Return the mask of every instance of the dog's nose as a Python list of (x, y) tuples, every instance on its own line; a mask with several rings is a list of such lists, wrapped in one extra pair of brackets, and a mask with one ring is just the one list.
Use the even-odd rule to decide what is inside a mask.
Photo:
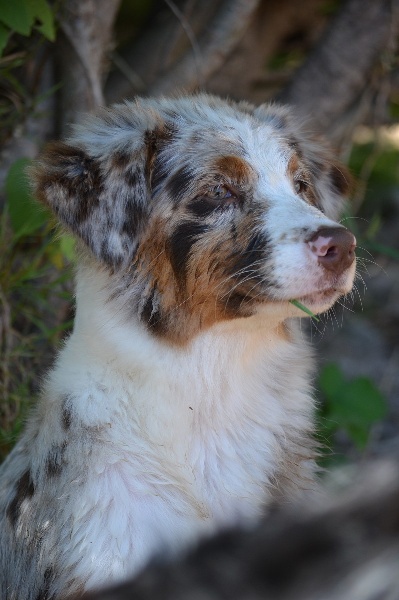
[(312, 251), (318, 258), (318, 263), (328, 270), (340, 274), (352, 264), (355, 258), (356, 238), (350, 231), (343, 227), (338, 228), (320, 228), (308, 241), (309, 246)]

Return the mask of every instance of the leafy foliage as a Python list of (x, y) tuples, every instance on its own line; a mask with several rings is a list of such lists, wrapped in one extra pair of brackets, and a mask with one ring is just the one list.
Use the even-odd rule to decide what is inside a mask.
[(0, 117), (2, 124), (0, 132), (0, 146), (10, 138), (14, 132), (25, 120), (30, 115), (35, 114), (43, 98), (40, 88), (41, 75), (50, 56), (45, 50), (45, 42), (54, 41), (56, 36), (56, 13), (61, 0), (57, 0), (50, 5), (47, 0), (0, 0)]
[(9, 37), (15, 32), (24, 36), (30, 36), (34, 27), (46, 38), (50, 41), (55, 41), (55, 24), (53, 11), (46, 0), (0, 0), (0, 56), (7, 44)]
[(26, 169), (29, 164), (29, 159), (21, 159), (12, 165), (6, 181), (6, 204), (0, 216), (0, 316), (1, 320), (0, 340), (0, 460), (11, 448), (19, 432), (27, 412), (38, 390), (37, 373), (43, 369), (43, 358), (71, 326), (72, 322), (68, 315), (72, 303), (70, 287), (71, 274), (69, 265), (73, 257), (73, 242), (69, 236), (60, 235), (54, 238), (48, 214), (36, 204), (31, 194), (26, 176)]
[(327, 447), (332, 448), (334, 444), (334, 437), (337, 432), (344, 432), (358, 450), (363, 450), (367, 445), (373, 425), (385, 417), (388, 409), (386, 400), (383, 395), (368, 377), (358, 377), (348, 381), (341, 370), (335, 363), (325, 365), (317, 382), (324, 398), (319, 411), (319, 435), (324, 447), (327, 441)]

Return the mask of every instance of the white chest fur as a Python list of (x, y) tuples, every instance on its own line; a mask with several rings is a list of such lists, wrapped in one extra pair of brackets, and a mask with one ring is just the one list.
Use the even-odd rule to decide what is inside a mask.
[[(300, 488), (313, 469), (310, 454), (300, 457), (304, 433), (311, 431), (312, 403), (308, 388), (309, 357), (301, 339), (301, 357), (291, 331), (290, 340), (264, 315), (218, 324), (183, 348), (170, 346), (157, 340), (139, 325), (126, 323), (114, 307), (101, 300), (101, 282), (93, 280), (90, 290), (87, 276), (84, 288), (78, 287), (78, 310), (75, 330), (62, 352), (47, 385), (45, 414), (49, 436), (59, 418), (60, 402), (68, 401), (71, 414), (69, 465), (60, 476), (68, 479), (68, 510), (73, 516), (71, 542), (65, 550), (64, 560), (71, 564), (80, 556), (77, 575), (91, 573), (87, 588), (137, 570), (153, 555), (183, 547), (198, 536), (232, 524), (243, 524), (260, 515), (277, 491), (289, 481)], [(101, 568), (92, 568), (101, 556)]]

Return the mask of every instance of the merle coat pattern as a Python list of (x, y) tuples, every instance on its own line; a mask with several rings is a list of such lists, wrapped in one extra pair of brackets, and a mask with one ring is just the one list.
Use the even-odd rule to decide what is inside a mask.
[(312, 488), (315, 478), (311, 381), (312, 357), (297, 323), (304, 314), (289, 301), (296, 298), (316, 313), (328, 310), (338, 298), (351, 291), (355, 268), (355, 239), (337, 220), (348, 186), (346, 174), (321, 141), (307, 134), (285, 107), (228, 103), (208, 95), (178, 99), (138, 100), (107, 109), (87, 118), (68, 141), (51, 144), (31, 173), (37, 196), (77, 239), (79, 258), (76, 275), (76, 316), (74, 328), (44, 383), (41, 398), (27, 425), (25, 433), (1, 468), (0, 509), (1, 600), (65, 599), (136, 573), (154, 556), (171, 557), (202, 536), (235, 524), (244, 525), (259, 517), (273, 501), (290, 501)]

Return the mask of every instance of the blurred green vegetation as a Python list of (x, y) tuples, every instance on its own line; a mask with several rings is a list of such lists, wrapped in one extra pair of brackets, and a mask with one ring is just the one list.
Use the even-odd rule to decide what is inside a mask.
[(71, 285), (71, 266), (74, 256), (72, 239), (64, 235), (54, 236), (50, 215), (35, 202), (29, 188), (26, 170), (30, 163), (29, 159), (20, 159), (11, 166), (6, 181), (6, 203), (0, 215), (0, 307), (2, 319), (0, 342), (0, 459), (6, 455), (16, 440), (32, 402), (39, 391), (38, 387), (43, 366), (43, 359), (59, 342), (72, 325), (70, 310), (72, 304)]
[(366, 377), (358, 377), (351, 379), (346, 378), (337, 364), (331, 363), (324, 366), (318, 378), (318, 388), (321, 393), (321, 400), (318, 412), (318, 438), (320, 442), (322, 456), (321, 463), (330, 466), (343, 460), (343, 456), (335, 449), (335, 435), (344, 433), (348, 440), (359, 451), (365, 450), (369, 441), (373, 426), (387, 416), (388, 408), (387, 401), (370, 378)]
[[(364, 130), (368, 139), (353, 144), (350, 155), (348, 165), (355, 179), (354, 205), (344, 219), (345, 223), (356, 235), (358, 242), (357, 254), (360, 263), (364, 260), (366, 265), (370, 262), (378, 265), (381, 261), (390, 260), (399, 261), (399, 238), (386, 240), (383, 225), (397, 218), (397, 205), (399, 190), (399, 130), (397, 142), (393, 142), (392, 137), (384, 127), (378, 131)], [(366, 450), (371, 438), (374, 426), (387, 416), (389, 407), (386, 399), (371, 378), (366, 376), (348, 379), (338, 365), (330, 363), (322, 368), (316, 384), (320, 402), (318, 412), (318, 436), (322, 450), (321, 464), (331, 466), (346, 459), (341, 452), (342, 445), (337, 444), (337, 437), (345, 438), (347, 450), (349, 446), (358, 454)], [(364, 306), (357, 306), (354, 310), (362, 310)]]

